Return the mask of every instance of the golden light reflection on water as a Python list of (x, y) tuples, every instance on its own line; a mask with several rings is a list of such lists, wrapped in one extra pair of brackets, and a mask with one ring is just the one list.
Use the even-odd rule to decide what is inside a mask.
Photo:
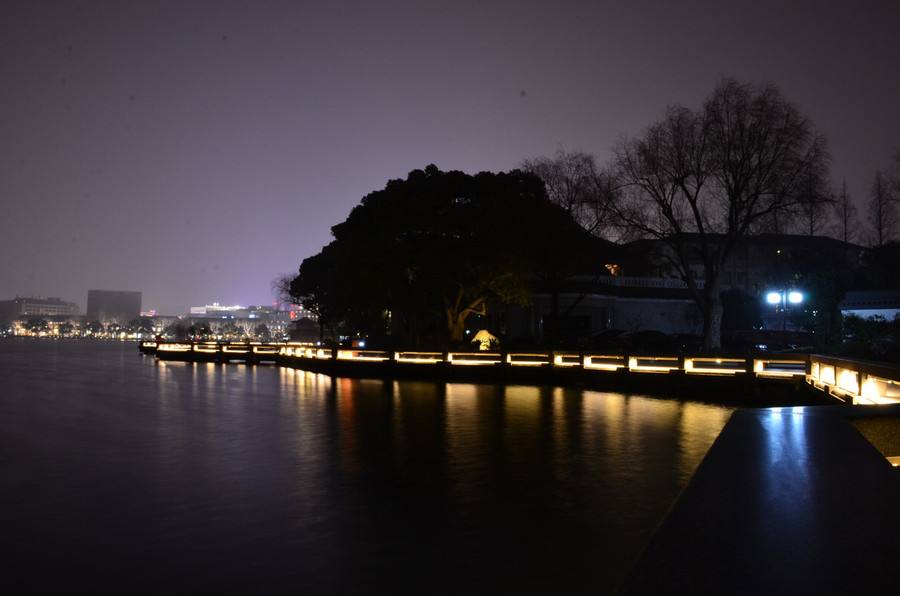
[(359, 391), (354, 391), (354, 385), (357, 381), (347, 378), (337, 378), (335, 384), (335, 398), (337, 418), (336, 437), (339, 447), (340, 463), (345, 473), (355, 473), (359, 471), (359, 464), (357, 434), (357, 400)]
[(394, 451), (394, 461), (401, 465), (409, 459), (407, 451), (425, 449), (430, 443), (439, 440), (445, 429), (444, 385), (427, 382), (407, 381), (401, 382), (395, 381), (386, 387), (390, 408), (389, 418), (392, 432), (392, 447)]
[(541, 447), (542, 431), (542, 408), (544, 404), (544, 399), (551, 390), (547, 388), (528, 386), (506, 386), (503, 392), (503, 429), (504, 443), (510, 460), (515, 461), (531, 460)]
[[(437, 384), (426, 382), (365, 380), (338, 378), (334, 381), (334, 412), (336, 424), (332, 427), (342, 465), (348, 473), (356, 473), (366, 455), (363, 443), (369, 425), (388, 425), (390, 436), (388, 448), (398, 465), (408, 460), (410, 451), (420, 449), (432, 439), (443, 437), (448, 465), (464, 486), (486, 461), (501, 465), (516, 465), (549, 455), (555, 476), (568, 477), (572, 472), (564, 467), (576, 465), (600, 476), (627, 479), (650, 473), (656, 466), (664, 465), (679, 483), (685, 484), (730, 416), (730, 409), (713, 405), (604, 392), (530, 386), (500, 386), (457, 383)], [(307, 418), (322, 409), (332, 381), (327, 376), (284, 368), (278, 373), (283, 395), (289, 397)]]
[[(582, 398), (583, 434), (586, 446), (606, 454), (602, 461), (605, 471), (619, 477), (630, 477), (646, 469), (650, 460), (668, 461), (677, 474), (679, 482), (686, 483), (729, 418), (732, 410), (724, 407), (694, 402), (625, 395), (617, 393), (585, 391)], [(671, 438), (660, 445), (660, 438)]]
[(505, 419), (511, 427), (515, 427), (517, 431), (521, 430), (525, 431), (529, 430), (534, 431), (539, 423), (541, 410), (541, 402), (547, 389), (539, 387), (523, 386), (506, 386), (504, 392), (504, 413)]
[(491, 411), (483, 412), (486, 401), (494, 399), (494, 387), (468, 384), (447, 383), (445, 393), (445, 429), (447, 449), (451, 462), (476, 457), (489, 439), (491, 432), (485, 425)]
[(730, 416), (731, 409), (701, 403), (569, 388), (514, 385), (509, 386), (338, 378), (284, 367), (223, 366), (211, 363), (192, 365), (158, 362), (160, 413), (167, 418), (167, 432), (181, 434), (193, 423), (178, 402), (188, 395), (204, 398), (195, 404), (209, 416), (240, 417), (262, 389), (277, 381), (277, 405), (285, 430), (284, 442), (302, 459), (333, 457), (344, 474), (357, 475), (375, 458), (386, 458), (402, 471), (427, 456), (436, 473), (448, 475), (452, 492), (460, 498), (474, 498), (494, 474), (503, 473), (568, 482), (578, 476), (634, 486), (634, 490), (651, 490), (647, 475), (664, 476), (670, 484), (685, 485)]
[(693, 402), (686, 402), (681, 404), (681, 415), (679, 421), (679, 431), (681, 455), (678, 471), (685, 484), (693, 474), (696, 468), (730, 417), (733, 410), (716, 406)]
[(298, 399), (320, 401), (326, 398), (332, 390), (332, 378), (326, 375), (285, 367), (277, 367), (282, 394), (288, 396), (292, 399)]

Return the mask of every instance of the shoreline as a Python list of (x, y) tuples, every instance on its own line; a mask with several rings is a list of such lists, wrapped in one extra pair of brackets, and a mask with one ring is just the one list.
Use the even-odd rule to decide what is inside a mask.
[(809, 362), (805, 355), (763, 359), (620, 355), (565, 352), (528, 353), (484, 352), (394, 352), (371, 350), (335, 350), (297, 345), (252, 343), (244, 344), (140, 342), (139, 351), (167, 362), (270, 364), (338, 377), (439, 382), (468, 382), (494, 384), (523, 384), (635, 392), (740, 407), (823, 405), (839, 403), (834, 397), (812, 390), (807, 381)]

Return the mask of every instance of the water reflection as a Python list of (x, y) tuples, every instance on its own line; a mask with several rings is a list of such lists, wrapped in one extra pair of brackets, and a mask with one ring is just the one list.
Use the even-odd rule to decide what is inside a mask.
[(153, 567), (152, 589), (252, 585), (255, 591), (448, 591), (604, 592), (612, 588), (688, 479), (730, 414), (729, 409), (704, 404), (567, 388), (343, 379), (278, 367), (162, 362), (138, 355), (131, 344), (55, 342), (51, 359), (36, 342), (0, 357), (0, 370), (7, 382), (0, 413), (4, 452), (12, 454), (0, 506), (16, 513), (8, 537), (23, 545), (20, 562), (47, 565), (78, 575), (102, 555), (110, 572)]

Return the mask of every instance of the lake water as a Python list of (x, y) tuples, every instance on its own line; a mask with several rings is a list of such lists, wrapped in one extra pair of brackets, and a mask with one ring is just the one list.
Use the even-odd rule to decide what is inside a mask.
[(690, 477), (732, 412), (729, 408), (693, 402), (570, 388), (345, 379), (272, 366), (171, 363), (140, 355), (134, 343), (27, 340), (0, 340), (0, 519), (6, 551), (4, 585), (21, 582), (34, 591), (59, 583), (103, 591), (172, 593), (196, 591), (326, 593), (608, 593), (615, 588)]

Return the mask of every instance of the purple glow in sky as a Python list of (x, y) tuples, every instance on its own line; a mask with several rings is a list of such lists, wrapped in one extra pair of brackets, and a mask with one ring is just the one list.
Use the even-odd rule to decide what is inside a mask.
[(0, 202), (0, 299), (29, 294), (59, 296), (85, 305), (88, 288), (141, 290), (145, 306), (171, 315), (208, 302), (270, 303), (270, 281), (316, 252), (364, 194), (429, 163), (467, 171), (512, 169), (524, 158), (549, 154), (562, 147), (593, 152), (603, 161), (620, 135), (638, 133), (673, 102), (696, 106), (723, 74), (754, 82), (773, 81), (814, 120), (830, 141), (835, 183), (844, 178), (860, 203), (877, 168), (886, 168), (900, 142), (899, 1), (844, 3), (831, 9), (821, 2), (433, 2), (48, 2), (6, 1), (0, 21)]

